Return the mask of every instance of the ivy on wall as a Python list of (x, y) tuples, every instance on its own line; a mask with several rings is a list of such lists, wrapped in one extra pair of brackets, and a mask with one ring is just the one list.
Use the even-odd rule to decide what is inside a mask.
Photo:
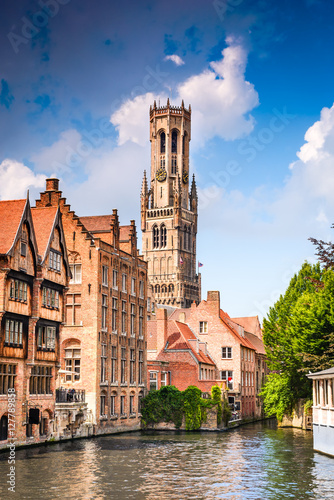
[(157, 391), (150, 391), (146, 397), (142, 399), (142, 407), (141, 411), (142, 417), (142, 424), (144, 428), (161, 422), (169, 423), (173, 423), (176, 428), (180, 428), (184, 417), (186, 430), (198, 430), (207, 417), (207, 410), (217, 406), (217, 425), (220, 425), (223, 419), (226, 426), (231, 414), (226, 401), (224, 398), (224, 405), (222, 405), (222, 396), (220, 386), (213, 386), (211, 390), (211, 399), (205, 399), (201, 397), (201, 390), (195, 386), (190, 386), (184, 391), (180, 391), (174, 386), (166, 386)]

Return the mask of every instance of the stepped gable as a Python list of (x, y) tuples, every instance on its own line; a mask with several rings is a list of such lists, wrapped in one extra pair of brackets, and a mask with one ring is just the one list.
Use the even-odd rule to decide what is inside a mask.
[(21, 199), (19, 200), (14, 200), (0, 201), (0, 254), (7, 254), (11, 250), (13, 246), (25, 211), (26, 205), (28, 203), (27, 199)]

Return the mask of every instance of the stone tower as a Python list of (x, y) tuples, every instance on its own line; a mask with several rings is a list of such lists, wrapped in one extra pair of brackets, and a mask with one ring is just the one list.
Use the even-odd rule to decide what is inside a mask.
[(148, 263), (148, 277), (156, 303), (167, 304), (179, 307), (190, 307), (191, 303), (200, 301), (200, 280), (196, 272), (196, 243), (198, 208), (198, 199), (194, 175), (189, 193), (189, 145), (191, 137), (191, 107), (185, 109), (183, 100), (181, 107), (171, 106), (168, 98), (166, 106), (157, 107), (156, 102), (150, 108), (151, 175), (149, 184), (145, 171), (141, 193), (141, 209), (142, 251), (145, 259)]

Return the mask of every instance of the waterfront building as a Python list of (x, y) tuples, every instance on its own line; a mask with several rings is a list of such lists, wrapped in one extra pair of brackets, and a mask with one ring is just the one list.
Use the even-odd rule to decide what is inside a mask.
[(216, 366), (208, 351), (206, 342), (201, 342), (199, 338), (193, 333), (187, 324), (177, 321), (168, 319), (168, 312), (166, 307), (158, 307), (156, 314), (156, 319), (148, 321), (148, 330), (147, 334), (148, 348), (148, 381), (150, 390), (157, 390), (166, 385), (174, 385), (180, 390), (185, 390), (189, 385), (194, 385), (201, 389), (202, 393), (210, 392), (211, 388), (216, 382)]
[(334, 366), (332, 368), (307, 375), (313, 382), (313, 444), (315, 450), (334, 456)]
[(202, 300), (199, 304), (193, 303), (190, 308), (176, 309), (169, 315), (170, 320), (176, 320), (186, 323), (195, 336), (199, 339), (199, 343), (206, 343), (208, 351), (216, 366), (216, 379), (211, 385), (217, 384), (222, 385), (226, 392), (229, 404), (237, 411), (242, 418), (259, 418), (263, 413), (258, 394), (268, 372), (265, 360), (265, 355), (260, 326), (257, 318), (239, 318), (233, 321), (229, 315), (220, 308), (220, 293), (216, 291), (209, 291), (206, 300)]
[[(61, 335), (60, 350), (61, 364), (57, 407), (59, 411), (59, 424), (65, 436), (94, 434), (140, 428), (140, 402), (146, 388), (146, 343), (147, 265), (138, 254), (136, 228), (134, 221), (128, 226), (119, 226), (117, 210), (113, 210), (112, 215), (82, 217), (77, 216), (60, 192), (58, 179), (47, 179), (45, 190), (36, 202), (36, 207), (58, 207), (61, 212), (72, 277), (66, 294), (65, 321)], [(87, 414), (83, 425), (82, 402), (87, 403)]]
[[(20, 200), (0, 201), (0, 294), (1, 300), (0, 315), (1, 325), (0, 358), (0, 446), (6, 446), (7, 437), (15, 437), (16, 443), (29, 444), (46, 440), (55, 430), (55, 401), (56, 379), (60, 356), (60, 341), (64, 312), (64, 296), (70, 273), (61, 213), (58, 206), (30, 209), (29, 198)], [(8, 412), (8, 394), (15, 394), (15, 412)]]
[(156, 101), (150, 109), (151, 174), (149, 179), (144, 175), (141, 193), (141, 209), (142, 253), (148, 264), (148, 277), (154, 298), (157, 303), (179, 307), (189, 307), (194, 300), (197, 304), (201, 297), (200, 275), (196, 273), (196, 245), (198, 206), (198, 200), (195, 179), (193, 175), (189, 193), (190, 178), (189, 167), (189, 146), (191, 138), (191, 107), (185, 109), (183, 101), (181, 107), (171, 106), (168, 98), (166, 106), (157, 107)]

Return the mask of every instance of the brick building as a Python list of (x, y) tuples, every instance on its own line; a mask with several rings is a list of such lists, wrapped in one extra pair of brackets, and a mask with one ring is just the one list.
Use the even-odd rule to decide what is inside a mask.
[[(0, 444), (5, 446), (9, 431), (13, 431), (18, 443), (26, 444), (46, 440), (54, 430), (56, 376), (59, 363), (61, 327), (64, 315), (64, 293), (70, 274), (60, 210), (57, 206), (31, 210), (28, 198), (23, 200), (0, 201), (0, 322), (1, 326), (0, 345)], [(11, 417), (8, 427), (8, 390), (14, 390), (16, 397), (15, 426), (14, 430)]]
[(189, 307), (193, 301), (200, 302), (201, 291), (200, 275), (196, 273), (196, 247), (198, 200), (194, 176), (189, 193), (189, 146), (191, 138), (191, 108), (185, 109), (183, 101), (181, 107), (171, 106), (168, 99), (166, 106), (157, 107), (155, 101), (150, 111), (151, 171), (149, 184), (145, 172), (141, 193), (141, 212), (142, 250), (144, 258), (148, 264), (148, 277), (154, 298), (157, 303), (182, 307)]
[(59, 382), (59, 424), (65, 435), (86, 434), (82, 427), (82, 415), (72, 410), (73, 405), (81, 406), (81, 402), (69, 401), (67, 395), (83, 395), (87, 408), (86, 423), (92, 433), (114, 432), (118, 430), (138, 428), (140, 421), (140, 400), (144, 393), (146, 385), (146, 315), (147, 293), (147, 265), (138, 254), (136, 228), (133, 220), (129, 226), (120, 226), (116, 209), (111, 215), (84, 217), (78, 217), (62, 196), (57, 179), (47, 179), (46, 190), (36, 202), (36, 207), (59, 207), (61, 212), (72, 277), (66, 294), (65, 323), (62, 330), (60, 347), (61, 363)]
[(167, 308), (157, 308), (156, 319), (148, 322), (148, 330), (147, 334), (148, 344), (148, 373), (150, 389), (157, 390), (166, 385), (174, 385), (180, 390), (184, 390), (190, 385), (194, 385), (200, 388), (204, 392), (210, 392), (211, 388), (216, 382), (216, 366), (207, 350), (207, 346), (205, 342), (201, 342), (193, 333), (187, 325), (178, 321), (168, 319)]
[(216, 379), (212, 384), (222, 385), (226, 389), (229, 403), (239, 412), (242, 418), (260, 417), (262, 413), (262, 407), (258, 395), (268, 370), (265, 363), (265, 353), (262, 339), (261, 328), (257, 318), (243, 318), (231, 319), (228, 314), (220, 308), (220, 295), (218, 291), (210, 291), (207, 295), (207, 300), (202, 300), (197, 306), (194, 302), (190, 308), (175, 309), (169, 317), (170, 321), (176, 320), (187, 324), (193, 335), (199, 339), (199, 343), (205, 343), (216, 368)]

